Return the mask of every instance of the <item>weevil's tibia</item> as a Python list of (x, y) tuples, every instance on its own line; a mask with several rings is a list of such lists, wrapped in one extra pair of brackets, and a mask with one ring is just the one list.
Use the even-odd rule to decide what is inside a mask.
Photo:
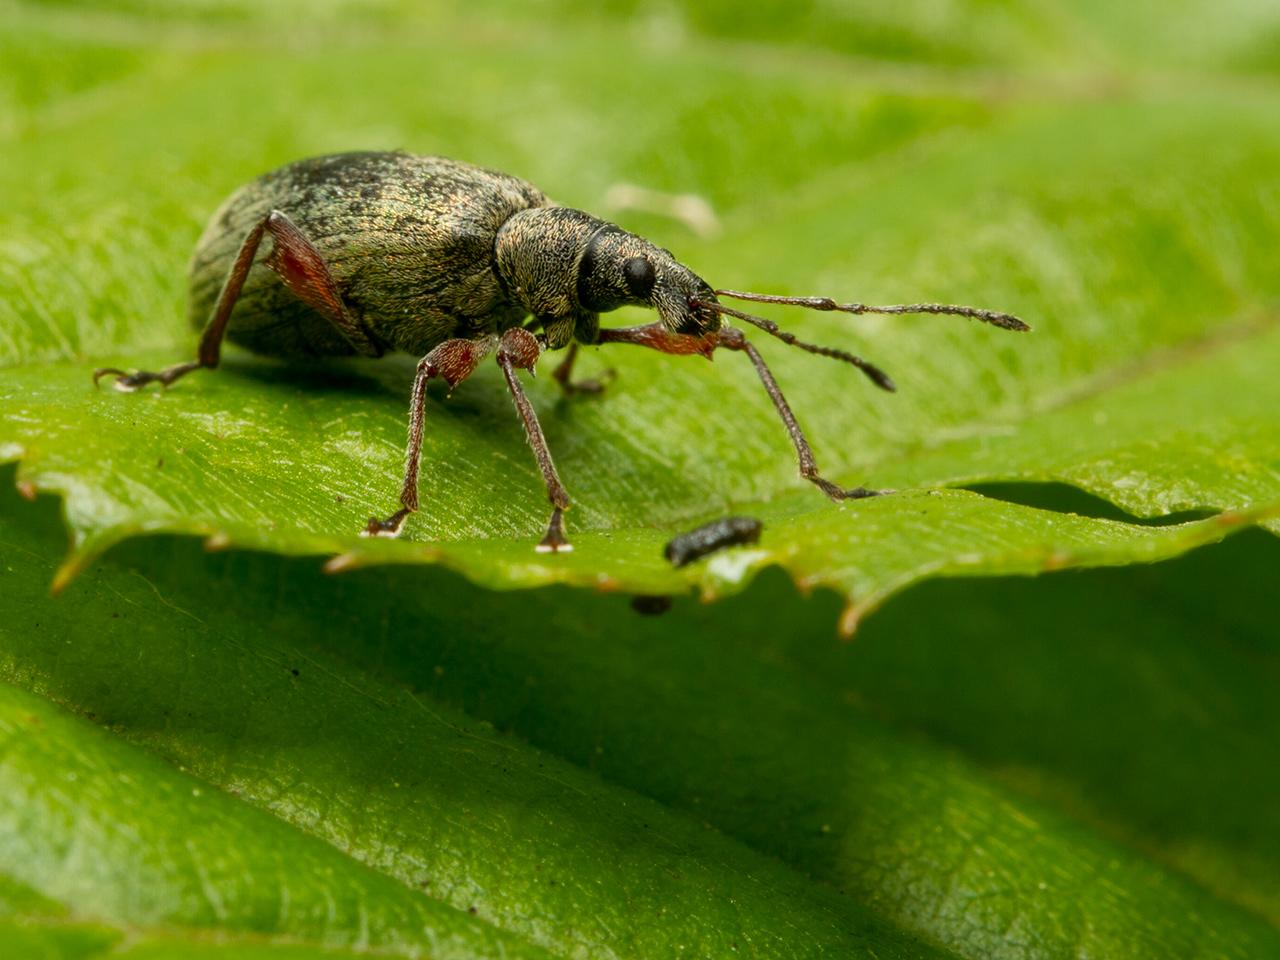
[(282, 212), (274, 210), (255, 225), (244, 239), (221, 291), (213, 313), (201, 336), (196, 360), (174, 365), (158, 372), (142, 371), (129, 372), (114, 368), (100, 368), (93, 373), (95, 386), (102, 376), (115, 375), (115, 388), (128, 392), (154, 382), (167, 386), (193, 370), (217, 367), (220, 361), (220, 347), (231, 315), (253, 263), (264, 234), (269, 232), (272, 237), (272, 250), (264, 262), (279, 275), (292, 293), (327, 319), (342, 333), (357, 353), (378, 357), (382, 352), (349, 314), (342, 302), (326, 262), (297, 226)]
[(874, 496), (887, 492), (860, 487), (845, 489), (820, 476), (813, 452), (781, 390), (761, 355), (739, 330), (725, 326), (720, 332), (720, 345), (728, 349), (746, 353), (780, 416), (796, 451), (801, 476), (815, 485), (833, 500), (856, 499)]
[(502, 370), (518, 413), (524, 425), (527, 438), (545, 482), (549, 501), (553, 508), (545, 536), (535, 548), (540, 552), (565, 552), (573, 549), (564, 532), (563, 513), (570, 505), (569, 496), (560, 480), (536, 415), (517, 377), (516, 369), (533, 370), (541, 349), (535, 336), (522, 328), (516, 327), (504, 332), (498, 347), (497, 361)]
[(392, 537), (398, 536), (405, 517), (419, 509), (418, 478), (424, 427), (428, 382), (438, 376), (447, 382), (451, 390), (470, 375), (481, 361), (493, 348), (494, 337), (476, 340), (455, 339), (446, 341), (429, 352), (418, 364), (412, 389), (405, 473), (400, 498), (402, 507), (386, 519), (371, 518), (361, 535)]

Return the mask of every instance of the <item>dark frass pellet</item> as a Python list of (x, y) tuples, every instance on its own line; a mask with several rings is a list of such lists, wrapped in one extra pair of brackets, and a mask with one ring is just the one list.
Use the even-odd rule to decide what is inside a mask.
[(631, 598), (631, 607), (638, 614), (644, 616), (658, 616), (666, 613), (672, 608), (672, 597), (665, 595), (636, 595)]
[[(195, 359), (154, 372), (99, 368), (93, 380), (111, 375), (118, 390), (131, 391), (155, 382), (166, 386), (197, 369), (218, 367), (223, 338), (260, 354), (306, 364), (332, 356), (378, 357), (399, 350), (420, 358), (412, 388), (406, 466), (397, 509), (384, 519), (370, 518), (361, 532), (373, 536), (397, 536), (406, 517), (419, 509), (418, 474), (430, 379), (440, 378), (453, 389), (491, 355), (501, 369), (546, 487), (553, 510), (538, 551), (569, 551), (563, 516), (571, 504), (517, 371), (531, 371), (545, 350), (566, 350), (551, 376), (567, 394), (599, 393), (601, 381), (574, 381), (572, 371), (578, 345), (629, 343), (674, 355), (712, 356), (718, 348), (747, 355), (799, 455), (800, 474), (834, 500), (872, 496), (880, 491), (838, 486), (820, 475), (808, 443), (761, 353), (727, 317), (743, 321), (797, 348), (854, 365), (884, 390), (896, 389), (887, 374), (853, 353), (803, 342), (771, 321), (721, 304), (719, 297), (848, 313), (946, 313), (975, 318), (1007, 330), (1029, 329), (1014, 316), (976, 308), (928, 303), (886, 306), (715, 289), (663, 248), (586, 212), (557, 205), (536, 187), (514, 176), (440, 157), (365, 151), (310, 158), (275, 169), (235, 191), (213, 215), (193, 252), (189, 287), (189, 319), (203, 331)], [(641, 327), (601, 328), (599, 315), (627, 305), (652, 308), (658, 319)]]
[(757, 543), (763, 527), (762, 522), (754, 518), (742, 516), (731, 516), (713, 521), (673, 538), (664, 548), (664, 557), (676, 568), (682, 567), (709, 554), (730, 546), (753, 544)]

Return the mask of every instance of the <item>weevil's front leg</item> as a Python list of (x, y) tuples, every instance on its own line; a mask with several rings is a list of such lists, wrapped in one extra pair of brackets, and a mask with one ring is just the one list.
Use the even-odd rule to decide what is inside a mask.
[(506, 331), (501, 338), (497, 353), (497, 361), (502, 370), (516, 407), (524, 425), (528, 441), (544, 479), (553, 510), (545, 536), (535, 548), (540, 552), (556, 552), (573, 550), (564, 533), (563, 512), (570, 507), (569, 496), (560, 480), (536, 415), (516, 375), (517, 368), (532, 371), (540, 353), (540, 348), (536, 338), (526, 330), (517, 327)]
[(321, 255), (300, 230), (285, 214), (274, 210), (256, 224), (245, 238), (225, 281), (213, 313), (202, 334), (196, 360), (174, 365), (158, 372), (142, 371), (128, 372), (114, 368), (100, 368), (93, 373), (94, 384), (104, 375), (116, 375), (116, 389), (131, 391), (154, 381), (166, 386), (193, 370), (218, 367), (220, 359), (220, 349), (230, 317), (241, 292), (265, 232), (272, 235), (272, 250), (264, 262), (278, 274), (292, 293), (327, 319), (341, 332), (357, 353), (377, 357), (382, 353), (345, 308), (327, 264)]
[(696, 336), (672, 332), (659, 322), (639, 326), (623, 328), (604, 328), (599, 331), (598, 343), (628, 343), (675, 355), (700, 355), (710, 359), (719, 343), (718, 335)]
[(845, 489), (823, 478), (819, 473), (814, 455), (790, 407), (762, 356), (738, 329), (725, 326), (716, 334), (704, 337), (674, 333), (658, 322), (638, 327), (605, 329), (600, 330), (600, 342), (630, 343), (677, 355), (699, 354), (709, 359), (717, 346), (747, 354), (782, 420), (796, 451), (801, 476), (816, 485), (833, 500), (855, 499), (879, 495), (884, 492), (861, 487)]
[(474, 371), (479, 362), (491, 351), (494, 342), (492, 337), (479, 340), (448, 340), (433, 349), (418, 363), (412, 390), (405, 474), (400, 497), (401, 508), (384, 520), (371, 517), (361, 535), (394, 537), (399, 534), (404, 518), (419, 509), (418, 476), (425, 417), (428, 382), (436, 376), (445, 379), (451, 390)]
[(875, 496), (888, 492), (860, 487), (845, 489), (823, 478), (819, 473), (814, 455), (790, 407), (762, 356), (738, 329), (725, 327), (720, 331), (719, 345), (727, 349), (745, 352), (755, 368), (787, 431), (797, 453), (800, 476), (814, 484), (833, 500), (855, 499)]

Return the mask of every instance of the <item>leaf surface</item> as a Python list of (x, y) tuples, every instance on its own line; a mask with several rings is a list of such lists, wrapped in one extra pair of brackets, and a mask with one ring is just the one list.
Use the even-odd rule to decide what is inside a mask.
[[(414, 4), (127, 0), (117, 5), (0, 3), (0, 454), (2, 486), (0, 514), (0, 955), (79, 958), (456, 956), (1052, 957), (1280, 958), (1280, 834), (1276, 823), (1274, 574), (1280, 526), (1280, 303), (1276, 13), (1264, 5), (1044, 3), (750, 4)], [(624, 350), (587, 351), (584, 372), (618, 369), (604, 398), (564, 402), (545, 375), (528, 385), (571, 495), (572, 555), (533, 554), (546, 517), (541, 485), (495, 368), (430, 404), (421, 511), (398, 542), (366, 542), (354, 532), (395, 503), (413, 359), (289, 368), (229, 350), (225, 366), (160, 393), (94, 392), (87, 376), (96, 365), (155, 366), (189, 357), (184, 265), (205, 218), (238, 183), (297, 156), (358, 148), (434, 151), (504, 169), (656, 240), (720, 286), (884, 302), (953, 299), (1019, 312), (1036, 330), (1020, 337), (942, 317), (884, 318), (764, 311), (806, 339), (852, 348), (890, 371), (901, 390), (884, 396), (851, 371), (759, 338), (829, 477), (898, 492), (837, 507), (798, 479), (785, 436), (748, 365), (733, 354), (709, 364)], [(762, 542), (675, 572), (660, 557), (671, 535), (729, 511), (763, 519)], [(619, 183), (702, 198), (721, 226), (706, 234), (654, 210), (608, 207)], [(641, 619), (618, 593), (675, 595), (669, 615)]]

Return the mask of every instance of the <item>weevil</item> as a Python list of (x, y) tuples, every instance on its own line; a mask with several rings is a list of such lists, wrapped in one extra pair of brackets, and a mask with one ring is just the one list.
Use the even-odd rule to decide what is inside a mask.
[[(98, 368), (93, 381), (112, 374), (116, 387), (127, 392), (154, 382), (167, 386), (196, 369), (218, 367), (223, 338), (260, 354), (302, 363), (316, 358), (350, 356), (379, 357), (396, 350), (420, 357), (411, 389), (406, 463), (398, 508), (385, 519), (370, 518), (362, 533), (394, 537), (419, 506), (418, 475), (430, 380), (443, 379), (452, 391), (490, 354), (501, 369), (545, 484), (552, 512), (537, 551), (570, 550), (563, 517), (571, 504), (517, 370), (533, 371), (543, 351), (566, 351), (551, 375), (567, 394), (600, 392), (600, 381), (575, 381), (572, 372), (579, 345), (630, 344), (670, 354), (711, 357), (718, 348), (747, 355), (795, 447), (800, 474), (834, 501), (878, 495), (879, 490), (841, 487), (821, 476), (807, 440), (762, 355), (729, 317), (754, 326), (792, 346), (854, 365), (883, 390), (896, 389), (887, 373), (850, 352), (803, 342), (771, 321), (725, 305), (722, 298), (857, 314), (937, 313), (974, 318), (1007, 330), (1030, 329), (1013, 315), (971, 307), (930, 303), (882, 306), (837, 302), (829, 298), (777, 296), (714, 288), (662, 247), (584, 211), (557, 205), (535, 186), (514, 176), (445, 158), (397, 152), (358, 152), (304, 159), (271, 171), (234, 192), (213, 215), (196, 246), (189, 276), (189, 318), (203, 328), (196, 359), (153, 372)], [(633, 327), (601, 327), (600, 315), (626, 305), (653, 308), (658, 320)], [(264, 238), (271, 248), (259, 256)]]

